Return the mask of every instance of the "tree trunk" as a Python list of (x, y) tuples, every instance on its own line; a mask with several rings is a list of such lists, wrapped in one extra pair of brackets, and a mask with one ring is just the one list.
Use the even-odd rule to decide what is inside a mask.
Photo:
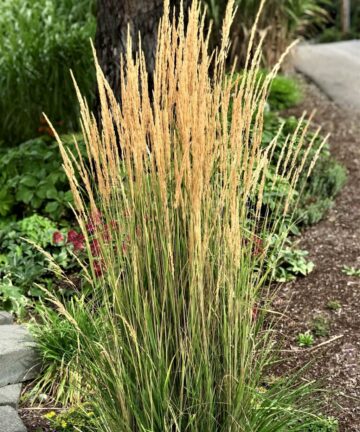
[[(153, 83), (152, 75), (154, 68), (157, 37), (158, 24), (163, 12), (163, 0), (98, 0), (97, 17), (97, 29), (95, 45), (99, 62), (106, 77), (118, 100), (120, 97), (120, 56), (126, 52), (128, 25), (130, 25), (130, 32), (133, 42), (133, 55), (137, 51), (139, 34), (141, 34), (142, 42), (142, 48), (144, 52), (147, 64), (149, 75), (149, 88), (152, 89)], [(173, 0), (169, 3), (179, 11), (180, 4), (180, 0)], [(190, 0), (184, 1), (184, 7), (188, 7)]]
[(351, 27), (351, 0), (341, 0), (341, 22), (342, 32), (347, 35), (350, 31)]

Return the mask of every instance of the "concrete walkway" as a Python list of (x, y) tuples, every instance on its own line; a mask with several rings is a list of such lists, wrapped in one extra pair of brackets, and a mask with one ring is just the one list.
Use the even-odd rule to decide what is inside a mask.
[(295, 68), (313, 81), (334, 101), (343, 108), (360, 111), (360, 40), (349, 41), (325, 44), (314, 44), (316, 45), (305, 44), (298, 46), (295, 56)]
[(21, 383), (35, 377), (37, 373), (39, 362), (33, 343), (29, 334), (25, 327), (13, 324), (13, 320), (11, 315), (5, 312), (0, 312), (0, 432), (26, 432), (26, 429), (17, 413), (18, 402), (21, 391)]

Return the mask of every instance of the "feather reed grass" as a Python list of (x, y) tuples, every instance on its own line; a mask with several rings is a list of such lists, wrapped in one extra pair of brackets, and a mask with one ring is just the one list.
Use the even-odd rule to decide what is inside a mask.
[[(182, 8), (177, 21), (172, 20), (167, 0), (160, 25), (152, 96), (148, 91), (146, 64), (141, 50), (133, 59), (130, 37), (127, 46), (127, 56), (122, 60), (121, 99), (119, 104), (96, 61), (96, 70), (101, 106), (101, 130), (78, 88), (82, 128), (89, 160), (83, 160), (80, 153), (74, 155), (59, 141), (64, 165), (75, 199), (75, 212), (85, 240), (90, 266), (84, 270), (93, 285), (93, 295), (83, 307), (88, 315), (87, 325), (77, 325), (76, 314), (57, 303), (60, 311), (77, 329), (79, 340), (79, 360), (92, 392), (91, 396), (98, 416), (98, 430), (111, 432), (160, 431), (258, 431), (303, 430), (302, 396), (310, 394), (309, 386), (298, 387), (291, 381), (286, 388), (277, 386), (264, 392), (258, 390), (273, 348), (272, 333), (263, 321), (270, 296), (267, 260), (271, 247), (271, 234), (283, 225), (294, 198), (288, 195), (276, 206), (276, 224), (270, 222), (268, 212), (263, 205), (264, 184), (277, 143), (277, 136), (265, 149), (261, 144), (265, 106), (271, 80), (279, 68), (280, 62), (260, 85), (256, 79), (261, 57), (261, 44), (253, 50), (250, 46), (245, 75), (237, 80), (226, 72), (230, 28), (234, 13), (234, 0), (229, 1), (223, 27), (221, 44), (213, 54), (208, 52), (210, 34), (205, 32), (205, 18), (198, 0), (193, 1), (186, 27)], [(276, 166), (276, 177), (287, 177), (295, 190), (305, 160), (298, 160), (305, 132), (299, 127), (295, 135), (290, 138)]]

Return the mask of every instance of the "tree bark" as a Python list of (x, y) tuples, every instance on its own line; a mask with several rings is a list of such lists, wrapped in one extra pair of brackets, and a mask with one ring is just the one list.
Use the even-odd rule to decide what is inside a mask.
[[(133, 43), (133, 56), (138, 49), (139, 33), (141, 34), (142, 42), (142, 48), (145, 55), (149, 76), (149, 88), (152, 89), (153, 85), (153, 79), (152, 77), (155, 64), (155, 56), (157, 40), (157, 35), (159, 20), (163, 13), (163, 0), (98, 0), (97, 17), (97, 30), (95, 44), (99, 63), (118, 101), (120, 97), (120, 58), (121, 54), (125, 54), (127, 43), (128, 26), (130, 26), (130, 33)], [(170, 5), (179, 9), (181, 0), (171, 0)], [(184, 1), (184, 8), (188, 7), (190, 0)]]
[(341, 22), (342, 32), (347, 35), (350, 31), (351, 27), (351, 0), (341, 0)]

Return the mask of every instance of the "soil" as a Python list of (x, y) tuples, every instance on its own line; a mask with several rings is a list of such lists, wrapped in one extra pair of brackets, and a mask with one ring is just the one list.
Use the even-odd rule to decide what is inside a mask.
[[(309, 251), (309, 257), (315, 264), (315, 270), (307, 277), (282, 285), (274, 307), (285, 315), (277, 329), (284, 338), (283, 362), (277, 372), (283, 374), (311, 362), (305, 374), (305, 378), (320, 380), (329, 391), (326, 395), (327, 407), (326, 414), (333, 415), (340, 420), (340, 432), (360, 431), (360, 277), (351, 277), (341, 272), (344, 265), (360, 268), (360, 117), (337, 106), (324, 95), (317, 87), (303, 80), (304, 89), (306, 96), (304, 102), (295, 108), (288, 110), (286, 114), (299, 116), (305, 111), (309, 113), (316, 109), (315, 126), (321, 125), (324, 133), (331, 133), (330, 144), (333, 155), (347, 167), (349, 176), (347, 184), (337, 199), (333, 208), (322, 222), (304, 231), (299, 247)], [(310, 350), (297, 347), (297, 337), (299, 333), (312, 329), (314, 317), (324, 317), (329, 325), (327, 336), (316, 337), (314, 345)], [(25, 408), (20, 410), (20, 414), (29, 432), (42, 431), (46, 432), (51, 431), (48, 422), (43, 419), (43, 415), (47, 411)], [(327, 308), (328, 303), (334, 300), (338, 301), (342, 307), (336, 311)]]
[(49, 410), (44, 410), (40, 408), (32, 408), (24, 408), (19, 410), (19, 415), (26, 427), (28, 432), (54, 432), (54, 429), (50, 427), (50, 422), (43, 417)]
[[(285, 113), (300, 116), (304, 110), (310, 113), (316, 108), (315, 124), (322, 126), (324, 133), (331, 133), (330, 142), (332, 154), (348, 169), (348, 182), (336, 200), (335, 204), (323, 220), (304, 232), (298, 247), (309, 251), (309, 258), (315, 263), (315, 269), (309, 276), (281, 286), (274, 308), (286, 315), (280, 324), (278, 329), (286, 342), (281, 357), (285, 360), (278, 371), (282, 374), (291, 369), (303, 366), (311, 361), (306, 373), (306, 378), (320, 380), (329, 393), (325, 392), (327, 400), (326, 414), (333, 415), (340, 420), (340, 431), (360, 431), (360, 277), (350, 277), (342, 272), (343, 266), (352, 266), (360, 269), (360, 116), (340, 108), (327, 98), (315, 85), (303, 81), (306, 97), (302, 104)], [(299, 348), (297, 342), (298, 333), (314, 329), (314, 319), (319, 317), (328, 325), (324, 336), (315, 338), (312, 349)], [(328, 302), (337, 300), (342, 307), (337, 311), (329, 309)]]

